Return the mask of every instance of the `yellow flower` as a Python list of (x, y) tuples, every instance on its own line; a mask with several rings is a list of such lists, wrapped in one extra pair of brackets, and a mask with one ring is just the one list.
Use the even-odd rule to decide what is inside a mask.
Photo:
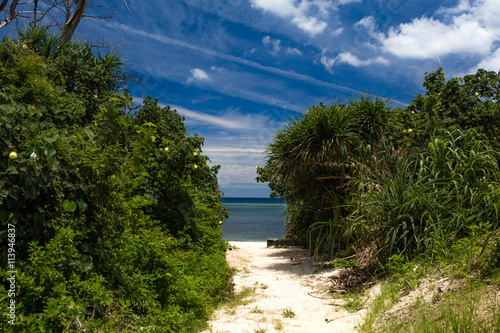
[(412, 131), (412, 129), (408, 129), (408, 133), (411, 133)]
[(12, 152), (9, 154), (9, 158), (12, 159), (16, 159), (17, 157), (17, 153), (16, 152)]
[(195, 152), (194, 151), (193, 156), (197, 156), (198, 154), (199, 153)]
[(168, 152), (169, 150), (169, 148), (167, 147), (165, 147), (165, 151)]
[(405, 129), (401, 132), (406, 133), (406, 129)]
[(22, 47), (24, 48), (22, 49), (26, 49), (29, 47), (25, 44), (24, 43)]
[(195, 163), (193, 167), (195, 169), (197, 169), (198, 167)]
[(416, 112), (413, 111), (410, 113), (414, 114)]
[(219, 224), (222, 224), (222, 221), (219, 221)]
[(478, 97), (479, 95), (478, 91), (477, 93), (476, 91), (475, 96)]

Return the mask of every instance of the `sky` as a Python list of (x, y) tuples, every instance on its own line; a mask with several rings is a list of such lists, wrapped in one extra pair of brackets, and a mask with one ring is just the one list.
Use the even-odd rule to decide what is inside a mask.
[(268, 184), (256, 183), (256, 166), (265, 166), (266, 147), (272, 141), (274, 133), (293, 117), (297, 118), (309, 108), (322, 102), (328, 104), (338, 99), (342, 102), (363, 93), (390, 99), (393, 107), (404, 107), (419, 93), (425, 92), (422, 86), (426, 72), (431, 72), (442, 66), (447, 79), (474, 73), (480, 68), (499, 72), (500, 65), (500, 0), (365, 0), (126, 0), (99, 1), (115, 9), (114, 17), (106, 20), (84, 19), (75, 33), (78, 38), (121, 46), (121, 53), (132, 70), (138, 71), (143, 84), (129, 84), (130, 93), (139, 103), (144, 95), (158, 98), (160, 105), (170, 105), (183, 115), (190, 134), (196, 133), (205, 138), (203, 153), (209, 157), (212, 165), (222, 165), (218, 177), (220, 188), (226, 197), (269, 197)]

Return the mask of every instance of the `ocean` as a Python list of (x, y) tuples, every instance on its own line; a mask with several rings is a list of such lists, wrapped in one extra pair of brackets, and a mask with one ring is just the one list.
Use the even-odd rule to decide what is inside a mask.
[(230, 213), (230, 217), (222, 225), (223, 234), (222, 238), (228, 241), (249, 242), (266, 242), (268, 238), (280, 238), (285, 235), (285, 225), (284, 227), (285, 218), (280, 215), (286, 207), (286, 203), (280, 203), (280, 199), (264, 198), (227, 198), (223, 197), (221, 201), (228, 209)]

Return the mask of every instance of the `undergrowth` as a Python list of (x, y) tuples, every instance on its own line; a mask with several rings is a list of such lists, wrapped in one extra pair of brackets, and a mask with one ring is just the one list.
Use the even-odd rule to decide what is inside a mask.
[(500, 275), (495, 256), (488, 255), (483, 257), (485, 251), (496, 250), (496, 241), (491, 241), (490, 237), (481, 241), (464, 239), (451, 249), (448, 257), (441, 257), (439, 262), (424, 259), (407, 264), (399, 257), (392, 258), (386, 267), (391, 273), (381, 285), (380, 293), (370, 300), (360, 328), (360, 332), (496, 332), (500, 332)]

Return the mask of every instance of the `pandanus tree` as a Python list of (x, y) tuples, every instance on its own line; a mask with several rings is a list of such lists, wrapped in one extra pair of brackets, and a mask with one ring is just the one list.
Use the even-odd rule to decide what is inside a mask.
[(346, 212), (346, 202), (352, 190), (352, 178), (358, 167), (359, 161), (357, 151), (359, 147), (371, 143), (377, 142), (382, 138), (389, 110), (388, 101), (361, 95), (346, 104), (333, 103), (329, 106), (322, 103), (309, 109), (305, 115), (288, 123), (283, 129), (276, 132), (273, 142), (268, 145), (266, 166), (258, 169), (257, 181), (268, 182), (272, 191), (271, 196), (284, 198), (289, 206), (289, 231), (304, 242), (306, 234), (319, 225), (331, 227), (328, 242), (333, 242), (342, 231), (338, 229), (340, 219)]

